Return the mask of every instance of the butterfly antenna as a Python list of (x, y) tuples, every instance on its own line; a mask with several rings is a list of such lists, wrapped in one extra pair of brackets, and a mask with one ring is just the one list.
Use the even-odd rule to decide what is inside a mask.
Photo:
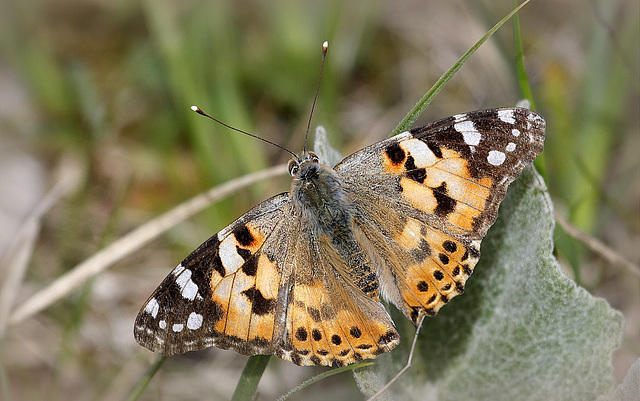
[(191, 109), (195, 112), (210, 119), (223, 126), (240, 133), (244, 134), (272, 145), (290, 154), (295, 158), (299, 160), (300, 159), (298, 155), (282, 146), (263, 138), (248, 132), (229, 125), (209, 115), (197, 106), (193, 105), (195, 106), (191, 106)]
[(303, 150), (303, 155), (306, 151), (307, 145), (310, 128), (311, 122), (315, 107), (320, 87), (321, 84), (325, 61), (328, 48), (328, 41), (324, 41), (322, 47), (322, 57), (320, 73), (318, 82), (310, 113), (306, 130), (304, 145)]

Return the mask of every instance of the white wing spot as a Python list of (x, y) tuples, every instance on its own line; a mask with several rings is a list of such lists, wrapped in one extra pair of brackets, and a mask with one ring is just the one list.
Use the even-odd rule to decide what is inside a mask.
[(146, 306), (144, 310), (145, 312), (151, 314), (152, 318), (156, 318), (157, 315), (159, 310), (159, 305), (158, 301), (154, 298), (153, 298), (151, 299), (150, 299)]
[(181, 332), (183, 330), (184, 326), (183, 324), (173, 324), (172, 329), (175, 332)]
[(454, 122), (458, 123), (463, 121), (467, 119), (467, 115), (465, 114), (457, 114), (453, 116), (454, 120)]
[(529, 113), (528, 120), (529, 120), (537, 124), (540, 124), (544, 121), (539, 115), (532, 113), (530, 115)]
[(414, 159), (415, 165), (419, 168), (423, 168), (431, 166), (437, 163), (438, 159), (425, 143), (423, 141), (416, 139), (411, 139), (406, 141), (402, 141), (400, 144), (401, 148), (410, 154)]
[(195, 330), (201, 327), (203, 322), (203, 315), (192, 312), (189, 316), (187, 322), (187, 327), (192, 330)]
[(236, 246), (237, 242), (235, 239), (235, 237), (230, 235), (221, 242), (219, 246), (219, 255), (222, 263), (227, 273), (227, 274), (231, 274), (238, 270), (244, 263), (244, 260), (237, 252)]
[(482, 135), (477, 130), (474, 123), (471, 121), (464, 121), (455, 124), (454, 129), (461, 133), (466, 144), (472, 146), (478, 145), (480, 141)]
[(493, 165), (498, 166), (502, 164), (505, 161), (506, 157), (505, 153), (498, 151), (493, 150), (489, 152), (487, 159), (488, 162)]
[(516, 137), (519, 137), (521, 133), (519, 130), (514, 128), (513, 130), (512, 128), (512, 135)]
[(510, 142), (506, 147), (506, 151), (511, 152), (513, 152), (516, 148), (516, 144), (512, 142)]
[(166, 330), (167, 324), (165, 320), (164, 320), (160, 320), (159, 323), (159, 328), (164, 330), (165, 328)]
[(191, 280), (189, 280), (186, 284), (182, 292), (182, 296), (187, 299), (191, 301), (195, 299), (198, 294), (198, 288), (196, 284)]
[(175, 276), (177, 276), (181, 274), (184, 269), (185, 271), (185, 267), (182, 266), (182, 264), (180, 264), (170, 273), (173, 274)]
[(195, 299), (198, 294), (198, 287), (191, 279), (192, 271), (186, 268), (177, 278), (175, 282), (180, 289), (183, 297), (191, 301)]
[(514, 117), (514, 110), (512, 109), (508, 109), (504, 110), (499, 110), (498, 113), (498, 118), (502, 121), (506, 123), (513, 124), (515, 124), (516, 121)]

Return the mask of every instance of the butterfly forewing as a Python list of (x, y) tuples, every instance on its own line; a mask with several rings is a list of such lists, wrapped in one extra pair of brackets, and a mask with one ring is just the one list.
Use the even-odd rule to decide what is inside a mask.
[(244, 354), (273, 353), (272, 340), (276, 299), (281, 275), (279, 267), (261, 252), (262, 246), (273, 233), (280, 230), (288, 215), (289, 197), (283, 193), (260, 204), (233, 223), (210, 238), (178, 265), (165, 279), (147, 301), (137, 317), (134, 330), (135, 339), (147, 348), (165, 355), (172, 355), (215, 345), (221, 348), (232, 349)]

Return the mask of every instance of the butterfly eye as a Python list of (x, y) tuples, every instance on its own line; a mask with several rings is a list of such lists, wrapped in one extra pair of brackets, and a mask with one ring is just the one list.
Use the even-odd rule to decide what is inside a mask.
[(299, 168), (299, 162), (296, 160), (293, 159), (289, 161), (288, 165), (288, 169), (289, 173), (291, 176), (295, 176)]
[(307, 157), (306, 155), (305, 159), (313, 162), (317, 162), (319, 161), (319, 157), (314, 153), (312, 152), (308, 152)]

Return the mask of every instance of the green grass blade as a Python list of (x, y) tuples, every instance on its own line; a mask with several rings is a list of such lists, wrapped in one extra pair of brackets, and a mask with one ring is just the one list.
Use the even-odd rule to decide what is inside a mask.
[(247, 362), (231, 399), (231, 401), (246, 401), (253, 400), (259, 383), (267, 365), (270, 359), (271, 355), (255, 355), (248, 358)]
[[(529, 109), (536, 110), (533, 94), (529, 82), (524, 59), (524, 52), (522, 43), (520, 19), (518, 15), (515, 15), (513, 19), (513, 34), (514, 48), (516, 53), (515, 58), (516, 77), (520, 90), (522, 98), (529, 100)], [(534, 164), (543, 177), (546, 178), (546, 165), (544, 152), (535, 160)], [(517, 2), (514, 0), (514, 6)]]
[(531, 0), (526, 0), (512, 11), (495, 25), (479, 40), (447, 71), (436, 82), (401, 121), (393, 131), (390, 136), (394, 136), (409, 129), (431, 102), (457, 72), (478, 48), (502, 26), (506, 22), (514, 15), (525, 5)]
[[(530, 108), (535, 111), (535, 104), (529, 83), (524, 61), (524, 53), (522, 44), (520, 20), (518, 15), (513, 16), (513, 33), (514, 47), (516, 52), (515, 56), (517, 81), (520, 88), (522, 98), (527, 99), (530, 103)], [(514, 5), (517, 3), (514, 0)]]
[(166, 356), (159, 355), (156, 360), (148, 369), (145, 374), (140, 380), (137, 385), (132, 391), (130, 395), (127, 399), (127, 401), (134, 401), (138, 399), (142, 394), (152, 379), (158, 371), (167, 358)]

